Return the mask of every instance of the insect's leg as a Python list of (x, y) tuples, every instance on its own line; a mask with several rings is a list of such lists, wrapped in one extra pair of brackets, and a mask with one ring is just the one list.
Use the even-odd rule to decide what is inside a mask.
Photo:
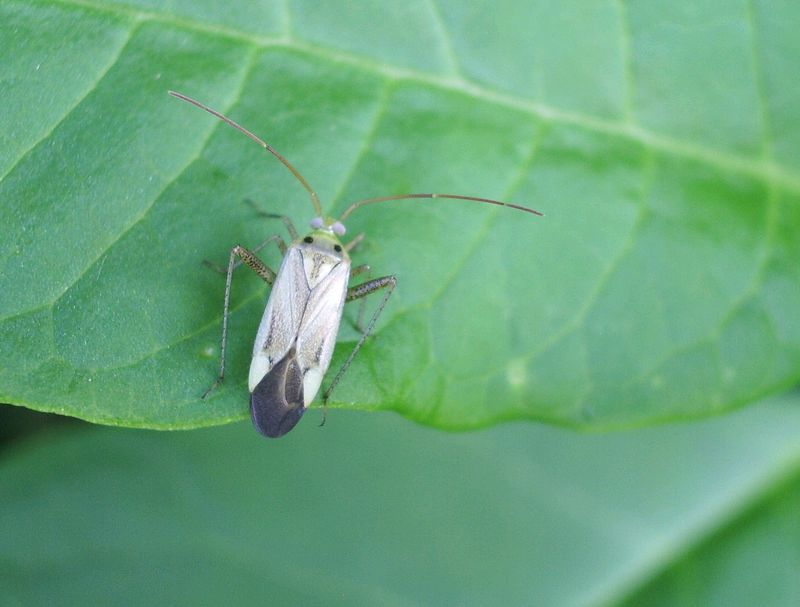
[(286, 254), (287, 250), (287, 246), (283, 238), (279, 235), (275, 234), (261, 243), (252, 250), (253, 253), (257, 253), (265, 247), (271, 242), (275, 242), (282, 256)]
[[(364, 333), (363, 319), (366, 308), (366, 298), (362, 297), (359, 303), (359, 308), (356, 321), (354, 327), (359, 333)], [(350, 281), (355, 275), (366, 274), (368, 280), (372, 271), (368, 264), (362, 264), (351, 269), (350, 276)]]
[(371, 269), (368, 264), (364, 264), (351, 268), (350, 275), (351, 280), (355, 276), (364, 273), (369, 273)]
[(245, 203), (249, 205), (258, 215), (266, 218), (281, 219), (286, 227), (290, 235), (292, 240), (298, 240), (299, 235), (292, 221), (288, 216), (266, 212), (259, 208), (253, 200), (248, 198), (249, 199), (245, 199)]
[[(286, 244), (281, 236), (276, 234), (271, 236), (254, 248), (249, 250), (252, 253), (256, 253), (263, 249), (270, 243), (274, 241), (283, 256), (286, 254), (287, 248)], [(227, 270), (220, 266), (209, 260), (204, 260), (203, 264), (212, 269), (222, 274), (227, 274)], [(234, 269), (240, 267), (244, 261), (241, 260), (235, 260)]]
[(268, 284), (272, 285), (276, 277), (275, 272), (260, 260), (252, 251), (237, 245), (231, 249), (228, 266), (224, 298), (223, 321), (220, 354), (220, 369), (218, 377), (204, 393), (202, 399), (206, 398), (224, 379), (226, 347), (232, 279), (233, 273), (237, 266), (237, 257), (264, 280)]
[(381, 289), (386, 289), (383, 298), (371, 318), (364, 332), (346, 360), (323, 395), (324, 412), (322, 426), (325, 422), (327, 411), (327, 402), (332, 392), (341, 379), (365, 341), (372, 331), (377, 320), (396, 286), (396, 278), (393, 274), (368, 281), (349, 288), (346, 297), (346, 301), (352, 301), (363, 298)]
[(362, 242), (366, 235), (362, 232), (355, 236), (351, 241), (344, 245), (345, 251), (349, 252), (358, 246), (358, 244)]

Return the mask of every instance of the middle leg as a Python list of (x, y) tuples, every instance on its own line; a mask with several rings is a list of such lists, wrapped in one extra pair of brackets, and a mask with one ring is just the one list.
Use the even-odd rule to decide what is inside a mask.
[(276, 277), (276, 273), (257, 257), (254, 252), (237, 245), (231, 249), (228, 266), (225, 289), (223, 315), (223, 322), (220, 353), (220, 368), (218, 377), (204, 393), (201, 399), (206, 399), (208, 395), (220, 385), (224, 379), (227, 338), (231, 289), (233, 273), (236, 268), (237, 257), (246, 265), (262, 278), (268, 284), (272, 285)]

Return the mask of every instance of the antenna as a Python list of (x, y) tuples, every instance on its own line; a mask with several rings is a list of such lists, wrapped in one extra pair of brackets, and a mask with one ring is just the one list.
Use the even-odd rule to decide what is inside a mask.
[(416, 194), (410, 194), (381, 197), (367, 199), (355, 202), (345, 210), (338, 221), (343, 222), (354, 211), (360, 207), (369, 204), (388, 201), (408, 199), (442, 199), (468, 201), (477, 202), (507, 207), (540, 216), (545, 216), (540, 212), (530, 208), (512, 203), (508, 203), (490, 199), (459, 195), (431, 193), (420, 193)]
[(279, 161), (285, 165), (307, 191), (310, 196), (312, 204), (318, 217), (323, 217), (321, 205), (318, 196), (305, 179), (286, 159), (271, 146), (257, 136), (227, 117), (211, 108), (193, 99), (178, 92), (170, 90), (169, 94), (177, 98), (187, 102), (213, 115), (232, 127), (238, 130), (276, 157)]

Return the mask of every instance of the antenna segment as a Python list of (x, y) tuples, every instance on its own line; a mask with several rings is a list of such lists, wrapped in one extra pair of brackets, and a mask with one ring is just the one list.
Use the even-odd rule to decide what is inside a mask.
[(289, 161), (285, 158), (271, 146), (257, 136), (234, 121), (213, 109), (205, 105), (200, 102), (178, 92), (169, 90), (169, 94), (177, 98), (187, 102), (213, 115), (232, 127), (243, 133), (277, 158), (297, 179), (309, 194), (317, 216), (322, 217), (323, 215), (320, 201), (317, 195), (302, 175), (293, 167)]
[(468, 201), (483, 203), (507, 207), (543, 217), (543, 213), (527, 207), (511, 203), (508, 203), (490, 199), (452, 194), (424, 193), (419, 193), (415, 194), (410, 194), (381, 197), (367, 199), (355, 202), (345, 210), (338, 221), (343, 222), (352, 212), (361, 207), (370, 204), (389, 201), (408, 199), (442, 199)]

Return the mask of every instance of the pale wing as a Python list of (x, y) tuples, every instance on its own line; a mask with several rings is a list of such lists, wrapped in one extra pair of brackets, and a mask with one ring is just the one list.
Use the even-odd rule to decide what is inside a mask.
[(304, 396), (306, 405), (313, 401), (329, 365), (334, 349), (346, 296), (349, 277), (350, 266), (348, 262), (342, 261), (335, 266), (312, 290), (309, 296), (297, 336), (297, 355), (299, 364), (304, 374)]
[(305, 274), (302, 253), (295, 247), (290, 247), (283, 260), (275, 281), (256, 336), (249, 376), (249, 389), (251, 393), (267, 372), (279, 361), (283, 358), (294, 343), (299, 331), (305, 308), (311, 291), (308, 286)]

